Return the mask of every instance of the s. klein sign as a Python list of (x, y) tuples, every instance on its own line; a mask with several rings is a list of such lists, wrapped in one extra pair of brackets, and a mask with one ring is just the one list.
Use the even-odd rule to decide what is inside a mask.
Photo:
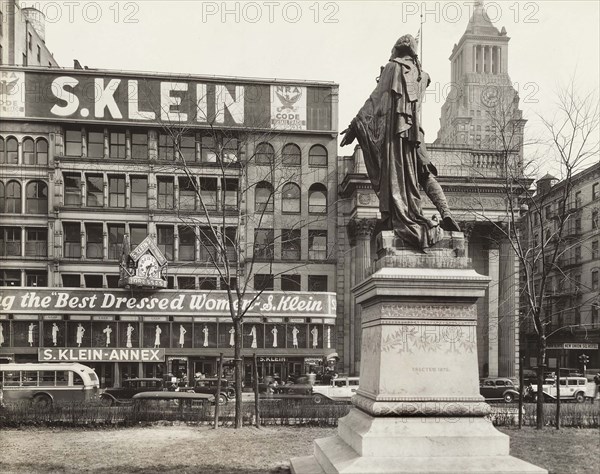
[(165, 358), (165, 349), (94, 349), (72, 348), (67, 349), (47, 348), (40, 348), (38, 351), (38, 360), (42, 362), (56, 362), (65, 361), (88, 362), (114, 361), (121, 362), (164, 362)]
[[(114, 314), (230, 316), (230, 305), (226, 291), (164, 290), (157, 291), (129, 290), (100, 290), (73, 288), (28, 288), (0, 287), (0, 313), (52, 314)], [(241, 301), (234, 300), (234, 309), (240, 305), (246, 309), (246, 316), (292, 316), (315, 317), (336, 317), (336, 299), (334, 293), (303, 292), (265, 292), (255, 298), (255, 294), (249, 294)]]
[(187, 76), (134, 75), (105, 72), (2, 70), (0, 74), (0, 115), (4, 118), (22, 118), (59, 120), (150, 124), (154, 123), (183, 124), (190, 127), (219, 126), (266, 129), (332, 131), (331, 114), (334, 86), (251, 82), (220, 82)]

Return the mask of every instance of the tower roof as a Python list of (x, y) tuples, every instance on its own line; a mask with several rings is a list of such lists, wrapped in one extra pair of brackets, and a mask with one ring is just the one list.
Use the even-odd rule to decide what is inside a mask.
[(472, 15), (466, 28), (465, 34), (478, 35), (497, 36), (501, 34), (499, 30), (494, 26), (486, 12), (482, 1), (477, 1)]

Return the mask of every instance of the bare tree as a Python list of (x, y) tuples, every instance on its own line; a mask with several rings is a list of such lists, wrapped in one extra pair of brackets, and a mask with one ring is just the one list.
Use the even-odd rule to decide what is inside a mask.
[[(509, 243), (520, 265), (520, 277), (521, 325), (532, 329), (537, 343), (537, 382), (539, 395), (543, 383), (548, 338), (565, 328), (584, 327), (580, 322), (565, 322), (557, 319), (557, 312), (552, 302), (556, 286), (571, 288), (577, 284), (572, 275), (564, 270), (566, 259), (581, 242), (574, 238), (573, 228), (577, 225), (575, 214), (577, 204), (573, 191), (575, 173), (597, 160), (599, 147), (598, 132), (598, 101), (596, 92), (580, 94), (574, 81), (558, 92), (553, 116), (538, 116), (543, 128), (546, 140), (523, 141), (523, 122), (518, 106), (518, 96), (498, 94), (498, 102), (486, 110), (492, 127), (489, 141), (481, 147), (493, 151), (494, 161), (498, 166), (496, 175), (501, 181), (501, 190), (506, 206), (506, 218), (496, 222), (486, 217), (483, 207), (471, 209), (478, 217), (493, 226), (494, 233)], [(552, 167), (559, 171), (561, 182), (549, 192), (540, 184), (538, 188), (532, 187), (533, 177)], [(539, 396), (537, 403), (537, 429), (543, 428), (543, 396)], [(537, 145), (542, 154), (523, 156), (524, 145)], [(571, 307), (563, 307), (560, 311), (573, 310), (587, 303), (573, 300)]]
[[(260, 123), (242, 127), (225, 127), (217, 123), (213, 116), (204, 118), (207, 125), (201, 130), (190, 126), (191, 121), (160, 123), (164, 132), (169, 138), (174, 150), (172, 161), (157, 162), (157, 170), (177, 171), (180, 175), (179, 198), (175, 211), (178, 218), (200, 244), (201, 257), (220, 279), (220, 289), (226, 291), (234, 333), (234, 356), (236, 400), (235, 428), (242, 427), (243, 320), (255, 301), (270, 287), (268, 280), (294, 272), (307, 264), (300, 257), (300, 230), (315, 224), (326, 222), (335, 207), (325, 194), (318, 201), (311, 213), (298, 215), (293, 224), (279, 234), (275, 232), (275, 203), (281, 202), (291, 206), (300, 205), (302, 195), (300, 183), (309, 180), (307, 164), (300, 162), (301, 150), (296, 144), (286, 142), (292, 136), (284, 130), (270, 130), (270, 123)], [(201, 141), (202, 170), (223, 183), (217, 188), (206, 178), (196, 179), (200, 166), (190, 157), (194, 154), (185, 141), (196, 142), (195, 136)], [(327, 260), (336, 255), (333, 246), (313, 235), (318, 260)], [(284, 265), (278, 264), (274, 251), (276, 244), (290, 252), (297, 250), (297, 259)], [(327, 183), (336, 178), (325, 172), (321, 182)], [(271, 142), (275, 142), (283, 151), (277, 154)], [(187, 204), (181, 198), (185, 194), (188, 200)], [(259, 276), (269, 276), (260, 282)]]

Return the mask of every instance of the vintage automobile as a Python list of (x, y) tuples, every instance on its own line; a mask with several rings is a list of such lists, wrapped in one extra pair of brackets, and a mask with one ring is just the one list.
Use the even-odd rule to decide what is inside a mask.
[[(197, 379), (192, 387), (179, 388), (179, 391), (183, 392), (185, 391), (212, 395), (216, 397), (218, 380), (217, 378), (204, 378), (202, 379)], [(225, 379), (220, 379), (221, 386), (218, 401), (220, 405), (227, 403), (231, 399), (235, 399), (235, 388), (229, 380)]]
[[(586, 377), (572, 376), (560, 377), (560, 396), (561, 400), (572, 400), (581, 403), (585, 401), (586, 397), (592, 397), (594, 392), (594, 384), (587, 381)], [(544, 382), (542, 389), (545, 399), (551, 401), (556, 400), (558, 391), (556, 384), (556, 378), (547, 378)], [(531, 386), (532, 395), (534, 400), (537, 399), (538, 391), (537, 384)]]
[(480, 380), (480, 394), (487, 400), (501, 400), (507, 403), (510, 403), (519, 398), (519, 393), (518, 388), (509, 378), (486, 378)]
[(175, 406), (181, 409), (188, 407), (192, 408), (196, 406), (215, 402), (215, 396), (201, 393), (174, 391), (149, 391), (135, 394), (132, 398), (135, 408), (141, 409), (142, 407), (147, 408), (155, 407), (159, 408), (165, 406)]
[(100, 396), (100, 400), (104, 405), (111, 406), (119, 403), (130, 402), (134, 395), (145, 392), (156, 391), (167, 391), (167, 389), (162, 378), (132, 378), (124, 380), (122, 386), (120, 387), (107, 388)]
[(317, 385), (313, 386), (313, 402), (316, 404), (322, 404), (328, 400), (341, 401), (350, 401), (352, 396), (354, 395), (359, 386), (359, 377), (338, 377), (333, 379), (332, 378), (328, 385)]

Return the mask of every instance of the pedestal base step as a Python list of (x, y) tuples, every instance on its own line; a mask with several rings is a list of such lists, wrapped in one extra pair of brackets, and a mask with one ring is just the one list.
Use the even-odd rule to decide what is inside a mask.
[(291, 459), (291, 473), (296, 474), (327, 474), (331, 473), (358, 474), (384, 473), (395, 474), (455, 473), (484, 474), (513, 474), (517, 473), (528, 474), (546, 474), (547, 471), (517, 458), (508, 455), (496, 456), (482, 456), (478, 455), (457, 457), (361, 457), (338, 436), (321, 439), (315, 441), (315, 455)]

